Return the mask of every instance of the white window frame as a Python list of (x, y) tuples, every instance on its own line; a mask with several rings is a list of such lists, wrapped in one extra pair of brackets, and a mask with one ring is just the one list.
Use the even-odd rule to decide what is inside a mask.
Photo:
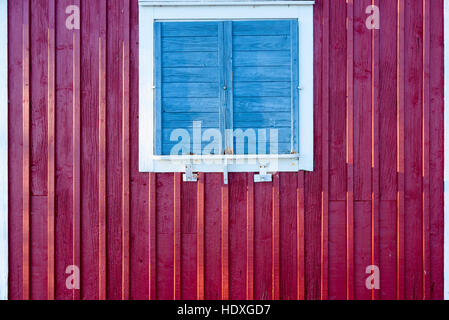
[[(313, 103), (313, 7), (314, 1), (163, 1), (139, 0), (139, 141), (139, 171), (144, 172), (185, 172), (188, 165), (195, 172), (260, 172), (262, 166), (266, 172), (282, 172), (313, 171), (314, 130)], [(299, 154), (283, 155), (218, 155), (196, 156), (162, 156), (154, 154), (155, 129), (154, 96), (154, 21), (161, 21), (240, 20), (238, 19), (298, 19), (299, 31), (299, 84)]]
[(0, 0), (0, 300), (8, 300), (8, 19), (7, 0)]

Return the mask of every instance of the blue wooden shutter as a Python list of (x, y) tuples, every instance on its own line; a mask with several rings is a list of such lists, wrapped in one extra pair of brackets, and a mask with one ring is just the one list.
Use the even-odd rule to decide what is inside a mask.
[(156, 134), (156, 154), (170, 155), (173, 147), (178, 144), (178, 141), (171, 141), (171, 136), (174, 130), (179, 129), (186, 130), (189, 134), (190, 144), (189, 151), (182, 154), (198, 154), (206, 142), (194, 145), (193, 125), (194, 121), (201, 123), (201, 135), (206, 130), (211, 128), (223, 131), (223, 124), (220, 126), (220, 109), (224, 108), (222, 88), (223, 76), (223, 40), (223, 22), (156, 22), (155, 27), (155, 53), (156, 113), (155, 122)]
[(275, 133), (269, 130), (277, 129), (278, 135), (278, 154), (285, 154), (298, 151), (298, 123), (299, 119), (298, 92), (298, 20), (266, 20), (264, 21), (233, 21), (232, 26), (232, 62), (233, 84), (233, 105), (231, 106), (233, 115), (233, 128), (234, 132), (239, 129), (244, 132), (249, 129), (254, 130), (257, 136), (257, 148), (246, 140), (242, 146), (242, 140), (234, 139), (234, 152), (238, 154), (271, 153), (270, 134)]

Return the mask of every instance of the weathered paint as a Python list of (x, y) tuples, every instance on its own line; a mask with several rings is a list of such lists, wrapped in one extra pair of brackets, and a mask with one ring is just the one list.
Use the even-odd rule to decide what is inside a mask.
[(8, 68), (7, 35), (8, 18), (7, 11), (7, 0), (2, 0), (0, 3), (0, 88), (0, 300), (6, 300), (8, 296), (8, 77), (7, 72)]
[[(73, 0), (23, 0), (8, 2), (9, 56), (9, 298), (14, 299), (198, 299), (443, 299), (443, 294), (444, 166), (443, 73), (443, 0), (375, 0), (381, 11), (381, 30), (367, 30), (365, 9), (373, 0), (319, 0), (314, 6), (314, 166), (314, 172), (275, 174), (272, 183), (254, 183), (254, 173), (229, 173), (229, 185), (224, 185), (222, 174), (201, 174), (198, 183), (182, 182), (181, 174), (138, 173), (138, 124), (139, 27), (137, 0), (97, 1), (81, 0), (81, 31), (67, 30), (65, 9)], [(380, 291), (365, 289), (366, 267), (373, 264), (381, 267)], [(66, 289), (66, 267), (75, 264), (81, 269), (81, 290)]]

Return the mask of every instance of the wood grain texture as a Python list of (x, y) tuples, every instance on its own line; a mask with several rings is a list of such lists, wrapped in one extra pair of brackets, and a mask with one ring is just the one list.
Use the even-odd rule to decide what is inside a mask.
[(23, 5), (22, 30), (22, 131), (23, 129), (22, 138), (22, 191), (23, 195), (22, 210), (22, 264), (23, 268), (22, 281), (22, 299), (27, 300), (30, 298), (30, 236), (30, 121), (30, 56), (30, 5), (29, 1), (25, 1)]
[[(67, 30), (65, 9), (70, 1), (23, 0), (8, 3), (8, 114), (9, 298), (14, 299), (167, 299), (286, 299), (441, 299), (443, 295), (443, 118), (443, 27), (442, 0), (359, 0), (316, 0), (314, 7), (314, 135), (315, 147), (314, 172), (274, 173), (272, 183), (255, 183), (253, 173), (229, 174), (229, 184), (224, 186), (222, 173), (201, 174), (198, 183), (183, 183), (181, 174), (140, 173), (138, 167), (139, 106), (138, 102), (139, 64), (139, 12), (138, 1), (76, 1), (82, 17), (80, 30)], [(237, 82), (232, 111), (242, 115), (237, 123), (243, 128), (259, 123), (269, 125), (274, 118), (282, 124), (280, 144), (291, 146), (288, 138), (291, 118), (288, 108), (276, 108), (275, 103), (288, 104), (290, 98), (273, 96), (291, 93), (284, 70), (293, 58), (287, 47), (289, 23), (263, 22), (256, 29), (253, 24), (241, 20), (231, 28), (237, 39), (232, 63)], [(167, 113), (168, 127), (161, 133), (168, 138), (172, 129), (190, 121), (183, 114), (199, 115), (204, 125), (219, 126), (221, 121), (207, 121), (200, 113), (215, 112), (221, 105), (216, 100), (220, 87), (209, 84), (224, 81), (210, 71), (220, 64), (216, 55), (218, 30), (210, 23), (184, 29), (162, 28), (162, 45), (170, 66), (161, 76), (167, 83), (162, 111)], [(81, 269), (81, 290), (66, 289), (66, 267), (77, 263)], [(381, 9), (381, 30), (366, 29), (366, 7), (374, 4)], [(380, 266), (380, 290), (368, 290), (365, 285), (367, 265)], [(200, 96), (187, 101), (181, 96), (191, 89)], [(263, 76), (279, 82), (256, 81)], [(181, 83), (188, 78), (193, 81), (183, 88)], [(256, 96), (243, 97), (251, 89)], [(276, 49), (276, 55), (261, 49)], [(251, 37), (251, 46), (242, 39)]]
[(47, 188), (48, 192), (47, 205), (48, 214), (47, 212), (47, 264), (48, 272), (47, 277), (48, 285), (47, 292), (49, 300), (55, 300), (55, 199), (56, 195), (55, 188), (55, 159), (56, 155), (55, 148), (56, 138), (55, 136), (56, 132), (55, 121), (56, 123), (55, 94), (55, 57), (56, 51), (55, 40), (55, 1), (50, 1), (48, 11), (49, 22), (48, 37), (48, 112), (47, 116), (48, 122), (48, 175)]

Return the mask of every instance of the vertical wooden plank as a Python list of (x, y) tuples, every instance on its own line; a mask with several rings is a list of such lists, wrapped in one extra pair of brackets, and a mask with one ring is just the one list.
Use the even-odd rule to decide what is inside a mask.
[(347, 176), (346, 216), (347, 222), (346, 231), (347, 229), (347, 300), (354, 300), (354, 7), (353, 0), (347, 0), (347, 76), (346, 125), (347, 134), (346, 135), (346, 154)]
[(8, 209), (8, 5), (6, 0), (0, 2), (0, 31), (2, 35), (0, 37), (0, 47), (2, 48), (0, 52), (0, 67), (2, 71), (0, 75), (0, 260), (0, 300), (8, 300)]
[(8, 150), (8, 176), (16, 178), (8, 180), (9, 196), (8, 194), (9, 218), (9, 259), (8, 263), (9, 267), (9, 299), (14, 300), (19, 300), (23, 298), (22, 287), (23, 266), (22, 263), (22, 228), (23, 196), (22, 192), (23, 188), (23, 162), (22, 158), (23, 154), (23, 150), (21, 146), (23, 139), (22, 117), (23, 105), (23, 82), (22, 78), (23, 74), (22, 69), (23, 51), (22, 47), (23, 41), (22, 35), (23, 29), (22, 19), (23, 15), (22, 9), (24, 2), (22, 1), (8, 2), (8, 54), (9, 58), (8, 67), (8, 94), (9, 98), (8, 115), (8, 137), (9, 141)]
[(48, 175), (47, 187), (48, 191), (47, 202), (47, 246), (48, 250), (47, 255), (47, 270), (48, 292), (47, 297), (50, 301), (55, 299), (55, 195), (55, 153), (56, 133), (55, 94), (55, 56), (56, 52), (55, 41), (55, 0), (49, 1), (48, 15), (49, 17), (48, 40), (48, 113), (47, 117), (48, 121)]
[[(81, 161), (81, 105), (81, 79), (80, 75), (81, 53), (81, 41), (80, 30), (75, 29), (73, 32), (73, 132), (72, 130), (73, 140), (73, 225), (73, 265), (80, 267), (81, 260), (81, 228), (80, 224), (81, 204), (81, 173), (80, 169)], [(80, 300), (80, 290), (74, 288), (72, 292), (73, 300)], [(78, 8), (80, 7), (80, 0), (73, 1)]]
[(405, 126), (405, 138), (404, 142), (405, 152), (405, 164), (404, 168), (405, 176), (405, 267), (405, 299), (422, 300), (423, 268), (423, 253), (422, 249), (423, 241), (422, 226), (423, 220), (423, 201), (422, 192), (423, 174), (422, 169), (423, 163), (422, 136), (423, 71), (423, 52), (422, 48), (423, 40), (423, 2), (406, 0), (405, 5), (405, 51), (406, 55), (405, 64)]
[(272, 202), (273, 200), (272, 208), (273, 212), (272, 223), (272, 285), (272, 300), (280, 300), (280, 235), (280, 182), (279, 173), (273, 174), (273, 185)]
[(322, 111), (324, 107), (323, 100), (325, 96), (322, 90), (323, 82), (323, 74), (322, 70), (323, 66), (323, 30), (326, 26), (323, 22), (323, 1), (317, 1), (314, 8), (314, 88), (321, 88), (314, 90), (314, 142), (314, 172), (306, 172), (304, 181), (305, 189), (304, 233), (305, 251), (305, 294), (306, 300), (319, 300), (321, 296), (321, 247), (322, 203), (323, 195), (322, 191), (323, 149), (325, 147), (322, 143), (323, 139), (322, 134), (323, 127), (322, 122), (324, 118)]
[(23, 174), (22, 187), (23, 198), (22, 221), (22, 264), (23, 268), (22, 281), (22, 300), (29, 300), (30, 296), (29, 274), (30, 270), (30, 253), (29, 249), (30, 245), (30, 40), (30, 1), (26, 0), (23, 4), (22, 31), (22, 90), (23, 94), (22, 99), (22, 112), (23, 116), (22, 123), (23, 130), (22, 153), (22, 170)]
[(306, 300), (305, 283), (305, 176), (304, 172), (298, 172), (297, 193), (297, 247), (297, 300)]
[[(372, 29), (372, 75), (372, 126), (371, 124), (372, 132), (371, 134), (372, 138), (372, 192), (372, 219), (371, 223), (372, 245), (372, 265), (380, 266), (380, 233), (380, 167), (380, 155), (379, 151), (380, 127), (379, 116), (380, 112), (379, 108), (380, 104), (380, 93), (379, 89), (380, 85), (379, 81), (380, 61), (380, 34), (378, 29)], [(372, 292), (372, 300), (379, 300), (380, 296), (380, 291), (374, 288)], [(372, 0), (373, 5), (379, 8), (379, 0)]]
[[(297, 287), (301, 286), (301, 274), (304, 274), (304, 267), (300, 262), (304, 257), (304, 252), (301, 248), (302, 237), (298, 236), (300, 233), (302, 216), (301, 202), (304, 203), (300, 198), (304, 198), (304, 184), (301, 188), (298, 174), (304, 176), (303, 171), (297, 173), (285, 172), (279, 173), (280, 186), (280, 190), (278, 195), (280, 204), (279, 225), (279, 246), (280, 250), (279, 277), (279, 300), (297, 300), (301, 290)], [(275, 194), (273, 194), (272, 198), (276, 198)]]
[(221, 212), (221, 259), (222, 266), (221, 277), (222, 284), (221, 285), (221, 300), (229, 300), (229, 186), (223, 184), (221, 192), (221, 201), (222, 205)]
[(379, 180), (381, 198), (379, 231), (380, 245), (380, 260), (379, 264), (380, 270), (381, 300), (390, 300), (396, 298), (396, 264), (397, 216), (398, 172), (398, 152), (391, 152), (397, 149), (397, 126), (398, 122), (397, 99), (398, 90), (397, 69), (397, 37), (398, 1), (380, 0), (380, 7), (381, 13), (380, 20), (381, 29), (377, 31), (380, 32), (379, 82), (379, 151), (380, 157), (379, 161), (380, 181)]
[[(229, 281), (229, 300), (242, 300), (246, 299), (246, 289), (247, 257), (247, 247), (245, 243), (247, 239), (247, 217), (245, 213), (247, 209), (247, 203), (248, 175), (245, 173), (233, 173), (229, 175), (229, 212), (228, 217), (229, 225), (228, 229), (229, 245), (229, 269), (228, 273)], [(271, 231), (271, 221), (266, 221), (267, 227)], [(271, 274), (271, 264), (270, 266), (270, 276)], [(271, 282), (271, 278), (266, 280)]]
[(223, 50), (223, 55), (224, 59), (223, 63), (224, 81), (223, 90), (219, 90), (221, 91), (223, 109), (220, 116), (224, 119), (224, 129), (227, 130), (222, 133), (225, 138), (225, 154), (233, 154), (234, 152), (233, 136), (228, 136), (230, 132), (233, 132), (233, 112), (233, 62), (232, 58), (233, 56), (233, 21), (225, 21), (223, 24), (223, 40), (224, 48), (219, 47), (219, 51)]
[(181, 245), (181, 222), (181, 199), (182, 177), (181, 173), (174, 173), (174, 186), (173, 190), (174, 204), (174, 244), (173, 248), (174, 258), (174, 300), (180, 300), (182, 291), (181, 284)]
[(106, 168), (107, 164), (106, 143), (106, 120), (107, 116), (106, 109), (106, 42), (105, 27), (107, 22), (103, 21), (103, 26), (104, 28), (100, 35), (99, 42), (99, 219), (98, 223), (99, 237), (99, 300), (106, 300), (106, 280), (107, 259), (106, 246), (106, 229), (107, 225), (106, 218), (107, 203), (106, 192)]
[(398, 0), (398, 26), (397, 57), (398, 61), (397, 66), (398, 82), (397, 86), (398, 94), (397, 136), (398, 140), (397, 144), (398, 162), (398, 182), (397, 205), (397, 286), (397, 300), (403, 300), (405, 295), (405, 255), (404, 244), (405, 236), (404, 232), (405, 212), (405, 148), (404, 144), (405, 134), (405, 63), (405, 0)]
[(131, 234), (130, 241), (130, 299), (137, 300), (157, 299), (156, 292), (157, 276), (156, 272), (157, 260), (157, 245), (156, 238), (157, 226), (156, 214), (157, 192), (156, 188), (157, 178), (155, 174), (151, 175), (139, 172), (139, 92), (139, 9), (138, 0), (130, 1), (130, 107), (130, 165), (131, 177), (130, 189), (131, 193), (130, 210), (130, 230)]
[(323, 19), (324, 23), (323, 32), (322, 71), (322, 100), (323, 98), (322, 104), (323, 108), (322, 113), (322, 160), (322, 183), (321, 216), (321, 297), (320, 295), (321, 300), (328, 300), (328, 259), (329, 207), (329, 124), (329, 91), (330, 87), (329, 76), (329, 63), (330, 55), (329, 40), (330, 16), (330, 1), (323, 1)]
[(246, 300), (254, 300), (254, 173), (248, 173), (247, 181), (248, 185), (247, 190), (247, 225), (246, 232), (247, 240), (247, 264), (246, 287)]
[(292, 100), (292, 121), (291, 132), (292, 142), (291, 151), (298, 153), (299, 151), (299, 138), (298, 134), (299, 130), (299, 88), (300, 86), (298, 69), (299, 71), (299, 57), (298, 20), (292, 20), (290, 23), (291, 45), (291, 76), (292, 88), (291, 92)]
[(422, 113), (423, 155), (422, 159), (423, 163), (423, 190), (422, 194), (423, 198), (423, 221), (422, 225), (423, 241), (423, 299), (426, 300), (430, 299), (430, 260), (430, 234), (431, 230), (430, 225), (430, 56), (431, 45), (430, 40), (431, 28), (430, 1), (426, 0), (423, 0), (423, 11), (424, 15), (423, 22), (423, 98)]
[(149, 300), (157, 300), (157, 234), (157, 205), (157, 174), (151, 172), (149, 175), (149, 241), (149, 294)]
[(197, 204), (197, 300), (204, 300), (205, 298), (204, 268), (205, 264), (205, 260), (204, 255), (205, 251), (205, 223), (204, 219), (205, 207), (205, 189), (204, 191), (206, 175), (203, 173), (199, 174), (197, 196), (198, 197)]
[(129, 300), (130, 294), (130, 276), (129, 272), (130, 268), (130, 2), (126, 0), (122, 1), (123, 29), (122, 56), (122, 300)]
[(221, 202), (222, 174), (218, 173), (208, 173), (205, 183), (205, 256), (205, 299), (210, 300), (220, 300), (221, 296)]
[(430, 19), (431, 22), (430, 29), (431, 46), (430, 51), (430, 159), (430, 238), (430, 280), (431, 284), (430, 299), (437, 300), (442, 300), (444, 297), (444, 244), (444, 206), (444, 118), (440, 115), (445, 114), (444, 107), (445, 73), (440, 72), (444, 69), (445, 54), (444, 53), (444, 46), (448, 41), (441, 41), (444, 37), (445, 11), (444, 6), (447, 1), (429, 1), (428, 4), (431, 8)]

